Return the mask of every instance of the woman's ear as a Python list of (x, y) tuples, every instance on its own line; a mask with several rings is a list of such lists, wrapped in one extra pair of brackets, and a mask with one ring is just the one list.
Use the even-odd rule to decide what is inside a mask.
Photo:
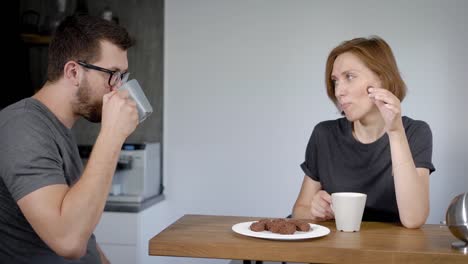
[(385, 76), (381, 74), (379, 76), (378, 74), (378, 79), (376, 81), (376, 85), (377, 83), (378, 87), (380, 87), (388, 90), (389, 89), (388, 85), (387, 76)]
[(80, 76), (81, 72), (79, 68), (79, 64), (74, 61), (69, 61), (65, 64), (64, 69), (64, 79), (71, 83), (74, 86), (78, 86), (80, 81)]

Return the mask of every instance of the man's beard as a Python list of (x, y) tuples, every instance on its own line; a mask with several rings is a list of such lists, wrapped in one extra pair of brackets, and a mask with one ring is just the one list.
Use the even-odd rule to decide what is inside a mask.
[(98, 101), (93, 100), (92, 95), (93, 94), (92, 89), (86, 78), (80, 86), (76, 94), (77, 100), (76, 104), (74, 106), (74, 111), (89, 121), (95, 123), (100, 123), (102, 116), (102, 97), (97, 100)]

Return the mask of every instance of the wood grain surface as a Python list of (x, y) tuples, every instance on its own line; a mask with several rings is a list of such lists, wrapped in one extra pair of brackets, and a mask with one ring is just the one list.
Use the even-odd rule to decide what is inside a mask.
[(232, 231), (232, 226), (237, 223), (261, 219), (256, 217), (221, 216), (203, 215), (185, 215), (179, 219), (149, 241), (149, 255), (226, 259), (241, 259), (271, 261), (280, 261), (322, 263), (450, 263), (468, 263), (468, 254), (451, 249), (451, 242), (456, 241), (446, 226), (434, 225), (425, 225), (419, 229), (407, 229), (398, 224), (371, 222), (363, 222), (360, 232), (347, 233), (336, 231), (335, 222), (324, 222), (316, 223), (330, 228), (331, 233), (325, 237), (296, 241), (287, 241), (269, 240), (249, 237), (238, 234)]

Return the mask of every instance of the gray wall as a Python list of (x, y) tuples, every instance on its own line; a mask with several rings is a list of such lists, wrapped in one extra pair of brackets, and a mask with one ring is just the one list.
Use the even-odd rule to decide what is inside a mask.
[[(153, 107), (154, 113), (143, 122), (127, 140), (128, 143), (157, 142), (162, 142), (163, 106), (163, 64), (164, 0), (135, 0), (131, 1), (121, 0), (107, 1), (87, 1), (90, 15), (99, 15), (106, 6), (110, 7), (113, 12), (119, 19), (119, 23), (127, 29), (136, 41), (136, 45), (128, 51), (130, 79), (137, 79), (144, 90)], [(40, 87), (45, 81), (47, 53), (47, 46), (32, 46), (30, 50), (31, 76), (34, 87)], [(56, 10), (56, 1), (46, 0), (37, 1), (33, 0), (22, 0), (20, 6), (21, 13), (28, 9), (32, 9), (41, 13), (41, 25), (47, 22), (47, 17), (52, 17)], [(81, 118), (73, 128), (79, 144), (93, 144), (99, 131), (99, 124), (92, 124)], [(66, 14), (72, 14), (75, 8), (76, 0), (68, 0), (66, 7)]]
[[(165, 54), (164, 167), (167, 213), (154, 221), (167, 225), (184, 214), (192, 213), (273, 217), (281, 217), (289, 213), (297, 196), (304, 174), (299, 167), (304, 158), (305, 147), (314, 125), (319, 121), (341, 117), (326, 96), (324, 84), (324, 65), (329, 51), (341, 41), (355, 37), (376, 34), (387, 40), (392, 47), (409, 90), (402, 107), (403, 114), (429, 122), (434, 136), (433, 161), (437, 169), (430, 177), (430, 192), (431, 210), (428, 223), (437, 223), (442, 220), (450, 199), (458, 193), (468, 191), (468, 139), (468, 124), (465, 113), (468, 90), (465, 80), (468, 70), (468, 15), (468, 0), (397, 0), (393, 1), (355, 0), (310, 1), (306, 0), (241, 0), (237, 1), (221, 0), (166, 0), (165, 17)], [(153, 257), (152, 263), (227, 263), (227, 260), (217, 260)]]
[[(430, 192), (431, 210), (428, 223), (437, 223), (442, 220), (450, 199), (458, 193), (468, 191), (468, 139), (468, 124), (465, 113), (468, 94), (465, 79), (468, 69), (468, 15), (468, 0), (452, 0), (376, 1), (372, 0), (294, 1), (271, 0), (241, 1), (197, 0), (166, 0), (165, 37), (165, 91), (164, 154), (166, 195), (173, 218), (189, 213), (281, 217), (289, 214), (297, 196), (304, 174), (299, 167), (304, 158), (305, 148), (312, 129), (319, 121), (341, 117), (325, 94), (324, 79), (325, 60), (330, 50), (344, 40), (355, 37), (376, 34), (386, 39), (393, 49), (409, 91), (402, 105), (403, 114), (429, 122), (434, 136), (433, 161), (437, 169), (430, 177)], [(176, 263), (178, 260), (156, 259), (154, 263)]]

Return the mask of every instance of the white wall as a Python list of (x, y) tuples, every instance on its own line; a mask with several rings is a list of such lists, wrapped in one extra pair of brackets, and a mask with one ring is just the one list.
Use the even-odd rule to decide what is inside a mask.
[(254, 1), (186, 0), (170, 0), (165, 3), (165, 42), (164, 175), (166, 183), (166, 193), (171, 214), (175, 218), (187, 213), (281, 217), (288, 215), (297, 196), (303, 176), (299, 164), (303, 161), (306, 144), (314, 125), (321, 120), (340, 118), (336, 110), (326, 96), (324, 85), (324, 64), (329, 51), (343, 40), (375, 34), (384, 38), (392, 47), (409, 90), (403, 105), (404, 115), (429, 122), (434, 136), (433, 162), (438, 170), (431, 175), (431, 212), (428, 223), (437, 223), (444, 218), (444, 212), (450, 200), (455, 194), (468, 191), (468, 139), (468, 128), (466, 114), (468, 60), (468, 0), (371, 1), (289, 1), (258, 0)]

